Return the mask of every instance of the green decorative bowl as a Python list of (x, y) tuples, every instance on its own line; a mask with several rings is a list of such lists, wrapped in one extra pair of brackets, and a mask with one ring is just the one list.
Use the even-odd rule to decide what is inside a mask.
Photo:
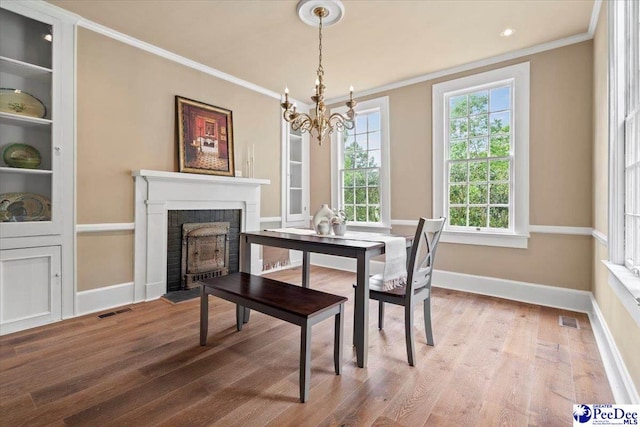
[(4, 162), (10, 167), (36, 169), (41, 163), (41, 156), (37, 149), (27, 144), (15, 143), (16, 144), (11, 144), (5, 147), (2, 154)]

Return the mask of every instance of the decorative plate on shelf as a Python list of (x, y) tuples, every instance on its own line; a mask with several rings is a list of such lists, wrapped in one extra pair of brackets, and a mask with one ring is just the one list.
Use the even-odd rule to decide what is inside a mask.
[(4, 88), (0, 88), (0, 111), (3, 112), (27, 116), (31, 117), (44, 118), (46, 115), (46, 107), (39, 99), (19, 89)]
[(41, 163), (41, 157), (39, 151), (31, 145), (19, 143), (6, 145), (2, 153), (3, 160), (9, 167), (36, 169)]
[(37, 194), (24, 192), (16, 192), (10, 193), (0, 194), (0, 222), (17, 222), (40, 221), (51, 221), (51, 203), (49, 199), (43, 196)]

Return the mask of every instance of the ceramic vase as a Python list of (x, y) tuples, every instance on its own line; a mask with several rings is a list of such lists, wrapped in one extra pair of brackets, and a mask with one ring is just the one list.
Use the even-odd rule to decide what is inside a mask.
[(334, 234), (337, 236), (342, 236), (346, 233), (347, 227), (346, 223), (336, 223), (332, 224)]
[[(323, 204), (319, 210), (314, 214), (313, 219), (313, 227), (315, 231), (319, 233), (318, 226), (322, 219), (326, 219), (330, 223), (332, 217), (335, 216), (333, 211), (329, 208), (327, 204)], [(323, 234), (329, 234), (328, 232)], [(330, 226), (329, 229), (330, 231)]]
[(324, 217), (319, 223), (317, 227), (317, 233), (321, 235), (329, 235), (331, 231), (331, 224)]

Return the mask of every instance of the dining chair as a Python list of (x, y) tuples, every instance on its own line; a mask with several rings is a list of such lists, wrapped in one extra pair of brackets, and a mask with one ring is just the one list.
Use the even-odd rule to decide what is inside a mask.
[(407, 266), (407, 281), (405, 285), (385, 292), (382, 288), (382, 275), (375, 275), (370, 278), (370, 291), (369, 298), (379, 301), (378, 326), (381, 331), (384, 325), (384, 304), (389, 303), (405, 307), (405, 333), (408, 362), (410, 366), (414, 366), (415, 358), (415, 351), (413, 327), (414, 314), (413, 314), (416, 303), (423, 301), (424, 319), (427, 345), (434, 346), (431, 316), (431, 283), (436, 250), (446, 218), (434, 219), (428, 219), (421, 217), (419, 222), (411, 248)]

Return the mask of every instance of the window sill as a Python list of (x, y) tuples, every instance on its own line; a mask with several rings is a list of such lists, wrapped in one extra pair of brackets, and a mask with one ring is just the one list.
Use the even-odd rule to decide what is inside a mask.
[(443, 231), (440, 240), (441, 242), (461, 244), (489, 246), (527, 249), (529, 234), (510, 234), (484, 233), (453, 231)]
[(604, 265), (609, 269), (609, 284), (612, 288), (622, 303), (634, 319), (637, 325), (640, 327), (640, 277), (636, 276), (632, 273), (626, 267), (603, 260)]

